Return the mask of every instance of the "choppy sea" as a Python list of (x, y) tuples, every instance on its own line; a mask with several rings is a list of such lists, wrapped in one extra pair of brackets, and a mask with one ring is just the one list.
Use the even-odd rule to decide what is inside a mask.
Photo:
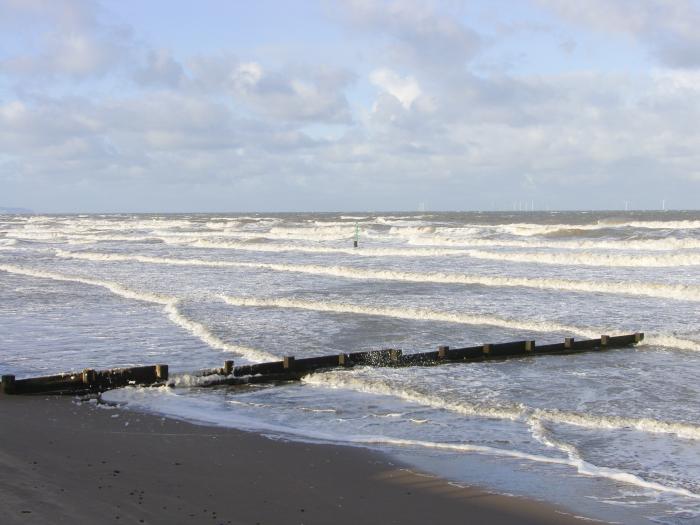
[[(495, 212), (489, 213), (380, 213), (125, 215), (0, 215), (0, 371), (20, 377), (71, 370), (167, 362), (177, 388), (128, 388), (103, 394), (104, 401), (193, 421), (258, 431), (277, 438), (340, 443), (375, 448), (459, 484), (478, 484), (497, 492), (521, 495), (558, 503), (583, 516), (625, 523), (700, 523), (700, 212)], [(293, 355), (299, 357), (384, 348), (402, 348), (403, 353), (524, 339), (558, 343), (564, 336), (584, 337), (644, 331), (646, 341), (637, 347), (584, 354), (414, 368), (359, 368), (314, 374), (293, 385), (205, 389), (191, 373), (233, 358), (238, 365)]]

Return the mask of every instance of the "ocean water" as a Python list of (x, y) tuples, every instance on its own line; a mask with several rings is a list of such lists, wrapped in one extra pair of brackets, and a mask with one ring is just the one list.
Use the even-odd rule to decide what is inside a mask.
[[(562, 504), (579, 515), (626, 523), (700, 523), (700, 265), (700, 212), (521, 212), (517, 213), (427, 213), (0, 216), (0, 371), (21, 377), (61, 371), (156, 363), (169, 363), (175, 388), (128, 388), (103, 394), (106, 402), (203, 423), (255, 430), (274, 437), (348, 444), (379, 449), (459, 484), (480, 484), (497, 492), (522, 495)], [(507, 361), (409, 368), (359, 368), (313, 374), (295, 385), (205, 389), (193, 372), (233, 358), (238, 365), (293, 355), (299, 357), (393, 347), (409, 352), (525, 339), (556, 343), (566, 336), (584, 337), (645, 331), (644, 344), (631, 348), (568, 356), (546, 356)], [(357, 224), (360, 247), (351, 246)]]

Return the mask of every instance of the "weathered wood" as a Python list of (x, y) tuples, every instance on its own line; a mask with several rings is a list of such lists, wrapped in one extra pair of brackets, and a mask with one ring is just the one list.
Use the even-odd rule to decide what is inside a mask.
[(286, 370), (294, 370), (295, 366), (295, 357), (293, 356), (285, 356), (283, 360), (283, 368)]
[(527, 341), (517, 341), (515, 342), (501, 343), (489, 345), (484, 345), (489, 347), (489, 351), (487, 353), (485, 347), (485, 352), (489, 358), (501, 358), (526, 354), (526, 347)]
[(572, 341), (570, 349), (581, 350), (585, 350), (598, 349), (602, 347), (602, 339), (590, 339), (588, 340), (576, 340)]
[(483, 358), (484, 353), (483, 350), (483, 345), (479, 346), (467, 347), (463, 348), (449, 349), (446, 353), (445, 361), (479, 360)]
[(169, 366), (166, 364), (158, 364), (160, 365), (156, 365), (156, 376), (159, 381), (167, 381), (169, 376)]
[(350, 353), (349, 356), (353, 363), (359, 365), (383, 366), (391, 362), (392, 349), (384, 349), (382, 350), (376, 350), (365, 352), (360, 352)]
[[(197, 376), (220, 375), (220, 379), (215, 379), (201, 386), (232, 385), (290, 381), (298, 380), (305, 375), (314, 371), (359, 365), (372, 366), (427, 366), (453, 362), (476, 362), (495, 359), (503, 359), (552, 354), (564, 355), (583, 352), (596, 349), (600, 350), (634, 345), (644, 339), (644, 333), (616, 336), (602, 335), (600, 339), (577, 340), (569, 336), (561, 343), (535, 345), (535, 341), (530, 340), (491, 344), (453, 349), (448, 346), (441, 346), (435, 351), (405, 354), (399, 349), (386, 349), (297, 359), (287, 355), (283, 360), (235, 367), (233, 360), (226, 360), (222, 368), (203, 370)], [(104, 370), (85, 369), (80, 373), (70, 373), (18, 380), (12, 375), (2, 375), (1, 392), (8, 394), (67, 393), (97, 392), (133, 384), (144, 385), (161, 384), (168, 379), (169, 365), (161, 365)]]
[(21, 379), (15, 381), (14, 393), (19, 394), (31, 394), (50, 393), (55, 392), (59, 393), (68, 392), (81, 392), (89, 389), (84, 382), (82, 373), (68, 373), (42, 377)]
[(137, 367), (114, 369), (98, 371), (91, 369), (86, 369), (79, 373), (70, 373), (15, 380), (14, 393), (21, 394), (61, 393), (80, 393), (93, 391), (97, 392), (129, 385), (129, 384), (150, 385), (158, 382), (159, 378), (156, 371), (156, 366)]
[(90, 388), (94, 385), (96, 381), (97, 375), (94, 369), (85, 369), (82, 373), (82, 381), (84, 385), (88, 388)]
[(234, 372), (234, 376), (241, 377), (239, 376), (254, 375), (265, 375), (283, 373), (284, 369), (283, 361), (276, 361), (274, 362), (262, 363), (250, 365), (246, 365), (235, 367)]
[[(325, 368), (332, 368), (338, 366), (344, 366), (340, 364), (340, 356), (328, 355), (326, 356), (314, 357), (297, 359), (295, 360), (294, 369), (301, 371), (312, 371)], [(345, 360), (344, 354), (341, 354), (344, 360)]]
[(2, 375), (1, 380), (2, 392), (6, 394), (15, 394), (15, 375)]

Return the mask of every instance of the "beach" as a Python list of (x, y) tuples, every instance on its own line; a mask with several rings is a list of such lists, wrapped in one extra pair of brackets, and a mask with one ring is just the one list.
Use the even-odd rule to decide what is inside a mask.
[(498, 495), (476, 488), (455, 486), (435, 477), (413, 471), (382, 454), (355, 447), (308, 444), (269, 439), (257, 434), (233, 429), (195, 425), (150, 414), (114, 409), (105, 409), (67, 397), (20, 397), (0, 395), (0, 467), (0, 504), (3, 525), (39, 523), (202, 523), (225, 524), (354, 524), (358, 523), (397, 524), (485, 523), (500, 524), (570, 524), (582, 522), (556, 507), (522, 498)]
[[(357, 522), (352, 512), (372, 510), (378, 523), (393, 515), (424, 522), (470, 515), (477, 502), (484, 513), (509, 508), (489, 501), (516, 501), (518, 513), (526, 500), (547, 502), (578, 515), (607, 522), (691, 524), (700, 520), (700, 471), (697, 374), (700, 369), (700, 336), (694, 324), (700, 292), (700, 215), (696, 212), (548, 212), (508, 213), (449, 212), (443, 213), (152, 214), (0, 216), (0, 372), (20, 379), (73, 371), (168, 364), (170, 388), (131, 387), (103, 392), (101, 409), (34, 398), (26, 401), (29, 413), (63, 413), (46, 422), (7, 415), (0, 424), (6, 433), (34, 423), (41, 431), (22, 430), (34, 440), (46, 425), (65, 425), (74, 437), (82, 424), (91, 438), (71, 446), (92, 453), (89, 462), (51, 466), (64, 479), (80, 479), (99, 496), (137, 509), (176, 493), (197, 505), (187, 508), (159, 501), (147, 518), (178, 522), (161, 507), (194, 519), (206, 510), (245, 522), (324, 517), (344, 503), (334, 494), (352, 495), (353, 505), (341, 518)], [(536, 341), (536, 347), (644, 331), (644, 340), (634, 346), (582, 353), (405, 367), (362, 366), (313, 372), (299, 381), (221, 388), (206, 372), (232, 360), (238, 365), (397, 348), (406, 356), (435, 351), (442, 344), (454, 349), (517, 341)], [(418, 490), (398, 482), (410, 475), (398, 465), (434, 476), (414, 478), (447, 491)], [(458, 497), (460, 484), (520, 498)], [(131, 451), (153, 470), (141, 472), (113, 450)], [(99, 472), (86, 464), (99, 465), (111, 454), (128, 462)], [(74, 454), (67, 452), (41, 459), (25, 457), (31, 469)], [(102, 500), (82, 493), (65, 515)], [(250, 484), (260, 476), (262, 498), (249, 497)], [(166, 441), (143, 438), (153, 432), (171, 434)], [(209, 498), (200, 487), (225, 487)], [(117, 484), (136, 471), (138, 476), (116, 490)], [(289, 505), (270, 498), (289, 493)], [(44, 489), (24, 500), (48, 498)], [(64, 492), (51, 505), (69, 504)], [(26, 452), (50, 449), (41, 441)], [(168, 429), (143, 429), (154, 421)]]

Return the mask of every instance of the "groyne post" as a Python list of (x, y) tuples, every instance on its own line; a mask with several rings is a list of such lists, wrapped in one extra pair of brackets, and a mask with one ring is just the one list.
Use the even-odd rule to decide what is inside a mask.
[(601, 347), (607, 346), (609, 341), (609, 335), (601, 335), (600, 341)]
[(564, 348), (567, 349), (572, 349), (574, 344), (574, 338), (572, 337), (566, 337), (564, 340)]
[(291, 356), (285, 356), (283, 360), (283, 368), (286, 370), (293, 370), (295, 366), (295, 357)]
[(486, 357), (487, 356), (492, 353), (492, 344), (484, 344), (482, 348), (483, 353)]
[(169, 374), (169, 366), (166, 364), (157, 364), (155, 370), (156, 374), (156, 378), (161, 381), (167, 381)]
[(95, 384), (97, 376), (95, 369), (84, 369), (82, 373), (82, 380), (83, 384), (89, 388)]
[(438, 346), (438, 352), (437, 357), (438, 361), (442, 360), (447, 359), (449, 350), (450, 347), (446, 345), (440, 345), (442, 346)]
[(529, 341), (525, 341), (525, 352), (534, 352), (535, 348), (535, 340), (527, 340)]
[(2, 387), (2, 391), (6, 394), (13, 394), (15, 391), (15, 375), (4, 375), (1, 377)]
[(226, 360), (222, 369), (223, 373), (223, 375), (230, 375), (233, 373), (234, 365), (234, 360)]

